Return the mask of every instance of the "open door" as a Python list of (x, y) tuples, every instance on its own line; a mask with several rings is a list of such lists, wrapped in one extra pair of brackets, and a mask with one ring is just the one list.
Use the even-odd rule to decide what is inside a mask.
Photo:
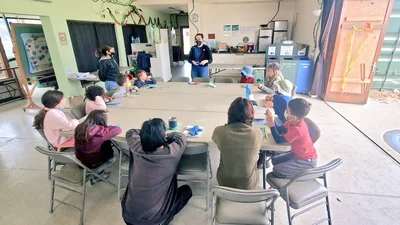
[(344, 0), (341, 16), (341, 20), (335, 46), (333, 58), (329, 74), (329, 78), (324, 100), (329, 101), (360, 104), (364, 104), (367, 102), (369, 93), (374, 75), (377, 61), (380, 53), (393, 4), (393, 0)]

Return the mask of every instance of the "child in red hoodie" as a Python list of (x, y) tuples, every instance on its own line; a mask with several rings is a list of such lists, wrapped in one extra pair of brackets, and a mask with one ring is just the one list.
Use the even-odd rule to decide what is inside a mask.
[(253, 84), (254, 82), (253, 68), (250, 66), (244, 66), (241, 71), (241, 76), (240, 83), (242, 83)]
[(89, 168), (95, 168), (112, 158), (113, 158), (113, 151), (110, 140), (115, 137), (122, 132), (121, 128), (114, 126), (107, 126), (107, 116), (105, 110), (93, 110), (88, 116), (85, 121), (78, 125), (75, 130), (75, 138), (76, 156), (83, 164)]

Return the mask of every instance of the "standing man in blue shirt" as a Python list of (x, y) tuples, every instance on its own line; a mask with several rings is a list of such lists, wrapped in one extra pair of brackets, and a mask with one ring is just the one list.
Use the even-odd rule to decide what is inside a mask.
[(208, 64), (211, 64), (213, 59), (212, 58), (212, 53), (210, 49), (207, 45), (204, 44), (204, 38), (203, 34), (199, 33), (195, 35), (195, 39), (196, 45), (191, 48), (188, 61), (192, 64), (192, 70), (191, 72), (192, 78), (199, 77), (208, 77)]

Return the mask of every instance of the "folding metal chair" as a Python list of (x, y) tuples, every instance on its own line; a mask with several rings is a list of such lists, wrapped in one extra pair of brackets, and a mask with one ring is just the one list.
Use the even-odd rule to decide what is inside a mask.
[(173, 77), (171, 80), (171, 82), (181, 82), (188, 83), (190, 82), (190, 78), (188, 77)]
[(193, 82), (205, 83), (209, 83), (210, 82), (210, 78), (206, 77), (195, 77), (194, 79), (193, 77)]
[(129, 161), (131, 160), (129, 148), (125, 139), (118, 138), (114, 138), (112, 141), (113, 145), (119, 150), (119, 165), (118, 186), (118, 200), (122, 200), (121, 199), (123, 195), (126, 190), (126, 187), (128, 182), (123, 182), (123, 179), (128, 179), (129, 175), (129, 167), (132, 162)]
[(215, 77), (214, 79), (214, 83), (234, 83), (234, 79), (230, 77)]
[(208, 149), (208, 145), (204, 143), (188, 143), (186, 148), (179, 163), (177, 172), (179, 181), (194, 182), (201, 182), (206, 184), (206, 195), (204, 196), (206, 199), (206, 211), (208, 211), (209, 199), (209, 182), (212, 177), (211, 163)]
[(321, 131), (318, 125), (313, 121), (309, 118), (304, 118), (305, 123), (306, 122), (309, 132), (312, 142), (315, 143), (317, 142), (321, 135)]
[[(65, 165), (56, 161), (53, 162), (53, 159), (50, 157), (48, 157), (48, 169), (47, 167), (48, 173), (48, 178), (50, 181), (51, 177), (51, 172), (52, 170), (56, 170), (56, 167), (59, 165)], [(39, 129), (38, 132), (46, 142), (47, 144), (48, 150), (51, 151), (57, 152), (57, 149), (49, 142), (44, 133), (43, 129)], [(69, 148), (64, 151), (65, 153), (74, 154), (75, 152), (75, 148)]]
[[(281, 196), (286, 202), (289, 225), (293, 225), (293, 219), (298, 216), (319, 206), (325, 204), (328, 216), (328, 218), (324, 218), (313, 224), (319, 224), (327, 220), (330, 225), (332, 224), (328, 194), (327, 178), (326, 173), (329, 171), (334, 169), (342, 163), (342, 159), (338, 158), (323, 166), (303, 171), (291, 179), (283, 179), (275, 177), (272, 172), (267, 174), (266, 179), (271, 186), (279, 191)], [(299, 209), (306, 207), (306, 206), (310, 206), (305, 209), (291, 216), (290, 208)], [(316, 179), (322, 179), (324, 184), (319, 183)], [(322, 199), (326, 200), (322, 202), (314, 203)]]
[(80, 119), (86, 116), (86, 103), (84, 102), (75, 107), (71, 109), (71, 113), (74, 118), (79, 120)]
[(77, 96), (73, 96), (69, 98), (69, 104), (71, 109), (76, 107), (81, 104), (84, 103), (84, 97), (81, 95)]
[[(115, 187), (117, 186), (101, 176), (100, 172), (101, 173), (114, 162), (107, 162), (103, 164), (96, 168), (90, 169), (84, 165), (73, 155), (67, 154), (68, 153), (50, 151), (45, 148), (40, 146), (35, 146), (37, 151), (52, 158), (56, 161), (64, 164), (61, 169), (57, 170), (54, 169), (51, 174), (51, 194), (50, 209), (50, 213), (53, 213), (54, 209), (54, 201), (77, 209), (81, 212), (80, 217), (80, 225), (83, 225), (84, 209), (85, 205), (86, 189), (86, 185), (87, 181), (92, 179), (97, 178)], [(56, 186), (61, 188), (81, 195), (82, 197), (81, 204), (80, 208), (55, 198), (55, 188)], [(72, 189), (73, 188), (82, 187), (82, 192), (77, 191)]]
[(164, 79), (161, 77), (155, 77), (155, 80), (158, 82), (164, 82)]
[(212, 188), (213, 198), (213, 206), (211, 220), (211, 224), (230, 224), (265, 225), (274, 225), (274, 204), (279, 195), (278, 191), (272, 189), (268, 190), (263, 189), (257, 190), (244, 190), (225, 187), (221, 186)]

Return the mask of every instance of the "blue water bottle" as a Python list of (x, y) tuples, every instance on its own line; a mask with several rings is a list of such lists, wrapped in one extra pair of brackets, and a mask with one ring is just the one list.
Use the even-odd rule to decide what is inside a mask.
[(250, 101), (250, 95), (252, 94), (251, 91), (251, 85), (246, 85), (246, 99), (249, 99)]
[(131, 36), (131, 43), (135, 43), (135, 39), (134, 36)]

